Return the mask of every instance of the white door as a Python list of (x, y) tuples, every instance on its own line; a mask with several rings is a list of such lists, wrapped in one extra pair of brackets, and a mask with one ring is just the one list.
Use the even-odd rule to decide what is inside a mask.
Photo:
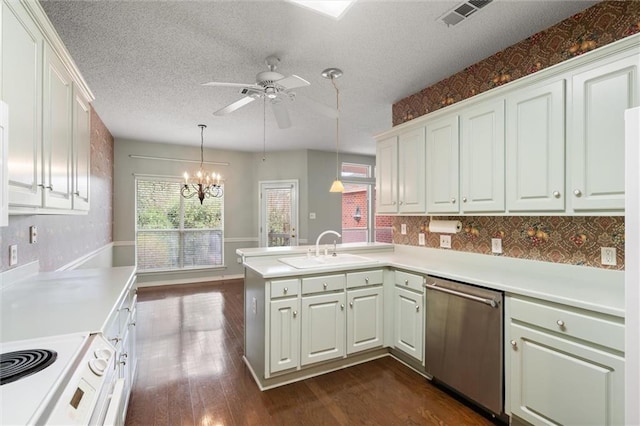
[(505, 142), (504, 119), (504, 100), (500, 100), (483, 103), (469, 110), (462, 113), (461, 118), (460, 171), (461, 185), (461, 211), (466, 212), (505, 212), (505, 173), (504, 160)]
[(569, 162), (571, 169), (569, 187), (571, 203), (574, 210), (624, 209), (625, 197), (625, 172), (624, 161), (625, 139), (624, 111), (636, 105), (638, 101), (638, 58), (635, 56), (597, 67), (573, 77), (573, 106), (572, 132), (569, 142)]
[(506, 115), (506, 155), (507, 209), (511, 211), (563, 211), (565, 207), (564, 181), (565, 173), (565, 143), (565, 119), (564, 115), (565, 95), (564, 80), (559, 80), (539, 87), (522, 89), (507, 98)]
[(363, 288), (348, 291), (347, 338), (347, 353), (350, 354), (369, 349), (383, 346), (383, 290), (381, 286), (377, 287)]
[(333, 293), (306, 297), (302, 297), (301, 342), (301, 366), (322, 361), (343, 357), (345, 353), (345, 293)]
[(423, 361), (423, 340), (424, 327), (423, 312), (423, 295), (415, 292), (396, 287), (394, 298), (395, 325), (394, 344), (395, 348), (400, 350), (420, 361)]
[(260, 247), (298, 246), (298, 180), (288, 180), (286, 181), (260, 181)]
[(427, 171), (426, 175), (427, 187), (427, 213), (458, 213), (459, 209), (458, 195), (459, 191), (459, 127), (457, 115), (452, 115), (427, 123), (426, 146), (426, 164)]

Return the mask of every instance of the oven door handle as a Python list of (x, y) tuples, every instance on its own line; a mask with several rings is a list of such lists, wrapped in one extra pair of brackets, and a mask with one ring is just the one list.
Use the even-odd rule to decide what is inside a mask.
[(431, 284), (425, 284), (424, 287), (446, 293), (461, 297), (468, 299), (486, 304), (494, 308), (498, 308), (499, 302), (494, 299), (485, 298), (458, 291), (443, 287), (438, 287), (435, 282)]
[(118, 420), (118, 416), (121, 415), (121, 412), (124, 399), (125, 389), (125, 379), (120, 377), (115, 383), (113, 392), (110, 397), (110, 401), (108, 409), (106, 413), (103, 425), (108, 426), (115, 426), (121, 424)]

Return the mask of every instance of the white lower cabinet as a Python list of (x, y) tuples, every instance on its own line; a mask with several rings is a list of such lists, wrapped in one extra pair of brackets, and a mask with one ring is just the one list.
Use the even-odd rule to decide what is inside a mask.
[(345, 355), (345, 292), (331, 293), (301, 297), (301, 366), (342, 357)]
[(511, 297), (507, 299), (511, 318), (507, 325), (509, 337), (504, 349), (510, 365), (506, 389), (509, 397), (511, 414), (535, 425), (624, 425), (624, 326), (621, 320), (582, 310), (544, 302)]
[(383, 287), (380, 285), (367, 288), (352, 289), (347, 292), (348, 309), (347, 316), (347, 355), (365, 350), (383, 346), (383, 323), (384, 319), (383, 308)]
[(300, 306), (299, 298), (288, 298), (290, 299), (272, 300), (270, 303), (270, 358), (270, 372), (273, 373), (298, 367), (299, 363), (300, 345), (300, 322), (299, 318)]
[(411, 290), (404, 288), (396, 287), (394, 290), (394, 347), (399, 350), (422, 362), (424, 357), (424, 293)]

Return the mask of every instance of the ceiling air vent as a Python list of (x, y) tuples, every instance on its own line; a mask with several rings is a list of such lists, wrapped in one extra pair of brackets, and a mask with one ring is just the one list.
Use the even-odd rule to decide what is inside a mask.
[(460, 4), (437, 19), (449, 27), (457, 24), (468, 18), (480, 9), (493, 1), (494, 0), (470, 0)]

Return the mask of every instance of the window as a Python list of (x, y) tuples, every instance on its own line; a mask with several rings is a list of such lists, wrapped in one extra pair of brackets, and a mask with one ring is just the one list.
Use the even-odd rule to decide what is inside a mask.
[(180, 194), (181, 183), (177, 180), (144, 178), (138, 178), (136, 182), (136, 234), (137, 266), (140, 271), (165, 271), (214, 267), (223, 265), (224, 198), (207, 198), (202, 205), (197, 197), (185, 200)]

